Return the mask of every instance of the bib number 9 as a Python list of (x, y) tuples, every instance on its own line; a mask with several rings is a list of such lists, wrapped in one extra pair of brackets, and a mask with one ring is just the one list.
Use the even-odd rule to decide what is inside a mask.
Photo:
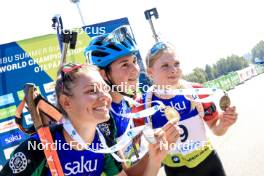
[(188, 138), (188, 132), (187, 128), (183, 125), (182, 124), (178, 126), (181, 128), (180, 134), (181, 142), (185, 142)]

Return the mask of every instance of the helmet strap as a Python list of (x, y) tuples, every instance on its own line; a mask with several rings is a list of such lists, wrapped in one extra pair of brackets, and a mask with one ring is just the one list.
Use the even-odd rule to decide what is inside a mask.
[(117, 90), (117, 86), (113, 86), (117, 84), (114, 84), (111, 80), (109, 74), (110, 76), (110, 67), (107, 67), (103, 70), (105, 70), (105, 73), (108, 80), (105, 80), (105, 81), (111, 88), (114, 87), (113, 90), (118, 93), (124, 96), (126, 96), (130, 98), (134, 98), (136, 94), (136, 92), (133, 92), (132, 96), (131, 94), (126, 94), (128, 93), (122, 92)]

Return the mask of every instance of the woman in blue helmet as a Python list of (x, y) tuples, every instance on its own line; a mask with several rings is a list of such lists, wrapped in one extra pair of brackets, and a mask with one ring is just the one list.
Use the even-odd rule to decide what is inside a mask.
[[(112, 34), (100, 36), (91, 41), (89, 45), (85, 51), (86, 58), (93, 64), (100, 68), (100, 72), (106, 83), (112, 88), (111, 95), (113, 99), (112, 107), (115, 112), (120, 113), (129, 113), (131, 110), (126, 102), (123, 98), (123, 96), (128, 96), (133, 97), (125, 91), (132, 87), (136, 87), (137, 81), (139, 74), (139, 67), (137, 63), (137, 59), (136, 55), (135, 55), (138, 51), (133, 40), (130, 36), (122, 37), (123, 36), (110, 35)], [(117, 128), (116, 137), (120, 137), (125, 131), (129, 123), (129, 119), (121, 117), (123, 116), (114, 115), (115, 124)], [(122, 38), (122, 42), (120, 42), (118, 37)], [(118, 28), (120, 29), (127, 30), (124, 28)]]
[[(130, 32), (128, 32), (128, 27), (122, 26), (111, 33), (97, 37), (91, 41), (89, 45), (85, 51), (85, 55), (88, 61), (88, 62), (92, 63), (100, 68), (100, 72), (102, 76), (108, 85), (112, 88), (110, 94), (112, 97), (112, 112), (111, 112), (112, 118), (106, 123), (100, 124), (99, 126), (103, 127), (104, 130), (107, 130), (106, 126), (110, 127), (110, 129), (114, 129), (115, 137), (118, 138), (125, 132), (128, 127), (129, 123), (129, 119), (117, 114), (121, 114), (128, 113), (132, 111), (132, 109), (126, 101), (125, 102), (124, 96), (133, 97), (134, 95), (128, 94), (127, 90), (131, 90), (131, 88), (134, 93), (137, 84), (137, 80), (139, 76), (139, 67), (137, 63), (137, 56), (138, 50)], [(169, 133), (173, 135), (167, 135), (167, 141), (174, 139), (179, 137), (179, 133), (176, 128), (173, 124), (168, 124), (167, 128), (165, 128), (165, 133), (168, 134)], [(141, 174), (143, 166), (139, 169), (135, 170), (131, 168), (128, 168), (125, 166), (127, 173), (132, 173), (136, 175)], [(132, 149), (131, 145), (128, 146), (124, 152), (125, 157), (129, 157), (132, 151), (128, 149)], [(147, 154), (143, 159), (138, 162), (137, 165), (146, 165), (148, 159)], [(116, 113), (112, 113), (113, 111)]]

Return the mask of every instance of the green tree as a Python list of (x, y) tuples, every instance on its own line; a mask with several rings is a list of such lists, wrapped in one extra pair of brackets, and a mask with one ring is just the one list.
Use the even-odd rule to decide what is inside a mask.
[(252, 62), (255, 63), (255, 59), (258, 58), (259, 60), (263, 60), (264, 58), (264, 42), (262, 39), (259, 43), (258, 42), (256, 46), (253, 46), (255, 47), (251, 50), (252, 56)]
[(224, 58), (222, 58), (218, 60), (216, 64), (217, 73), (217, 77), (222, 76), (220, 75), (224, 75), (228, 73), (228, 64), (226, 59)]
[(214, 79), (218, 77), (218, 72), (216, 64), (213, 64), (212, 68), (213, 76), (214, 74)]
[(209, 80), (213, 80), (215, 78), (213, 69), (210, 65), (206, 64), (205, 69), (205, 70), (207, 77), (208, 82)]
[(217, 61), (216, 64), (214, 64), (211, 66), (207, 64), (205, 67), (205, 70), (198, 68), (193, 69), (192, 73), (189, 74), (184, 76), (183, 78), (187, 80), (192, 82), (203, 83), (210, 80), (215, 79), (223, 75), (225, 75), (231, 72), (239, 70), (249, 66), (249, 64), (247, 60), (243, 57), (242, 57), (235, 55), (231, 55), (226, 58), (222, 58)]
[(205, 71), (203, 69), (199, 68), (195, 68), (194, 70), (193, 68), (193, 72), (183, 77), (186, 80), (191, 82), (202, 83), (206, 82), (207, 80), (207, 75)]
[(215, 66), (216, 72), (215, 76), (218, 77), (225, 75), (233, 71), (236, 71), (244, 68), (248, 66), (249, 64), (247, 60), (246, 60), (242, 57), (236, 55), (232, 55), (226, 58), (222, 58), (218, 60)]
[(227, 58), (227, 63), (229, 67), (228, 71), (230, 72), (239, 70), (244, 68), (248, 66), (249, 66), (249, 64), (247, 60), (242, 57), (236, 55), (232, 55), (228, 57)]

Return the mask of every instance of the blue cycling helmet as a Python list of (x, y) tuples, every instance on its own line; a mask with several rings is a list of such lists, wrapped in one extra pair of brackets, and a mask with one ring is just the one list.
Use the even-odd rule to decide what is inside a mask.
[(102, 35), (97, 37), (92, 40), (87, 48), (86, 48), (84, 53), (88, 63), (88, 61), (93, 64), (101, 68), (104, 68), (116, 60), (120, 58), (128, 55), (135, 54), (138, 52), (136, 45), (131, 32), (129, 32), (129, 27), (125, 26), (121, 26), (112, 32), (111, 33)]

